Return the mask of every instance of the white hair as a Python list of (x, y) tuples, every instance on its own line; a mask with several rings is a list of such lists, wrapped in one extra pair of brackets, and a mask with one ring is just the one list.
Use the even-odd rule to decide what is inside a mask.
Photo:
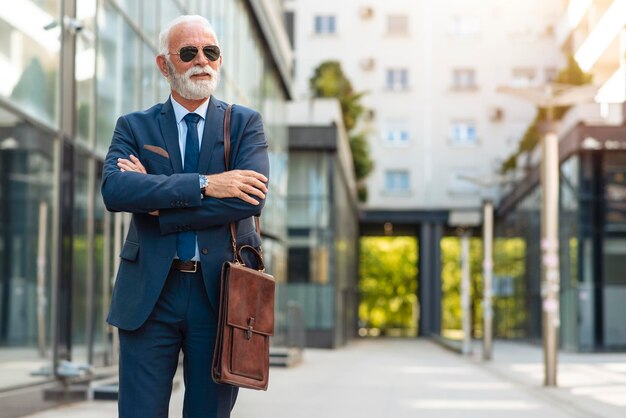
[(165, 55), (169, 54), (169, 37), (171, 29), (176, 26), (182, 23), (193, 22), (198, 22), (202, 24), (212, 33), (215, 38), (217, 43), (217, 36), (213, 27), (207, 19), (202, 16), (198, 15), (183, 15), (176, 18), (167, 24), (162, 30), (159, 35), (160, 54)]

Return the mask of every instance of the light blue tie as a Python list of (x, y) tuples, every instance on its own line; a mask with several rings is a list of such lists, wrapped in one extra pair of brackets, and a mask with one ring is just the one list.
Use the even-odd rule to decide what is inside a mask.
[[(195, 113), (188, 113), (184, 118), (187, 125), (187, 130), (184, 161), (184, 173), (198, 173), (199, 146), (199, 142), (197, 130), (197, 125), (201, 117)], [(178, 232), (177, 249), (178, 257), (183, 261), (191, 260), (195, 256), (196, 240), (196, 231)]]

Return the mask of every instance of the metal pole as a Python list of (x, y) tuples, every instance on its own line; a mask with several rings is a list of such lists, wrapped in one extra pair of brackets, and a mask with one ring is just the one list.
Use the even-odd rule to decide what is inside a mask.
[(461, 290), (462, 323), (463, 333), (463, 339), (462, 354), (469, 354), (471, 351), (471, 323), (470, 300), (470, 266), (469, 235), (469, 231), (463, 231), (461, 237), (461, 261), (462, 265)]
[(488, 200), (484, 202), (483, 225), (483, 251), (484, 255), (483, 266), (483, 318), (484, 322), (483, 329), (483, 360), (491, 360), (492, 356), (493, 323), (492, 290), (493, 254), (493, 203)]
[(558, 333), (560, 324), (559, 313), (559, 245), (558, 236), (559, 172), (558, 137), (554, 131), (554, 127), (549, 113), (548, 122), (548, 132), (545, 136), (542, 143), (542, 237), (541, 246), (543, 255), (542, 260), (542, 285), (541, 290), (543, 301), (542, 305), (543, 315), (543, 340), (545, 371), (544, 386), (557, 386), (557, 365)]

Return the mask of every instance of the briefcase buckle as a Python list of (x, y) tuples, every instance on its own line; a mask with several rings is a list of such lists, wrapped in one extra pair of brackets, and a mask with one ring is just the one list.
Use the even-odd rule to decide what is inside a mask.
[(254, 317), (250, 317), (249, 319), (248, 317), (248, 327), (246, 331), (246, 339), (249, 340), (253, 337), (252, 336), (253, 327), (255, 319)]

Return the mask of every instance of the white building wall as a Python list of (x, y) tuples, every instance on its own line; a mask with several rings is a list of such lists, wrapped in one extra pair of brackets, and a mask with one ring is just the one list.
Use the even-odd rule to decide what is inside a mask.
[[(481, 205), (481, 192), (471, 184), (458, 178), (459, 174), (481, 177), (493, 176), (501, 164), (516, 148), (518, 139), (534, 116), (534, 108), (524, 102), (496, 93), (497, 86), (514, 83), (513, 70), (517, 68), (535, 70), (535, 83), (544, 83), (546, 69), (559, 69), (564, 62), (552, 33), (563, 12), (561, 0), (411, 0), (364, 1), (360, 0), (285, 0), (286, 9), (294, 12), (294, 43), (295, 57), (294, 98), (309, 98), (309, 80), (315, 67), (325, 60), (338, 60), (357, 91), (368, 91), (362, 102), (375, 113), (373, 119), (364, 123), (362, 128), (370, 130), (369, 141), (375, 168), (367, 180), (369, 195), (366, 209), (414, 209), (421, 210), (475, 208)], [(454, 145), (451, 140), (452, 121), (469, 121), (475, 124), (478, 139), (470, 145)], [(387, 191), (385, 176), (388, 170), (405, 170), (410, 174), (408, 191)], [(386, 71), (391, 68), (407, 68), (409, 88), (402, 91), (388, 91)], [(460, 91), (453, 88), (453, 72), (454, 68), (474, 70), (476, 85), (473, 89)], [(402, 35), (387, 34), (387, 17), (392, 14), (408, 16), (408, 34)], [(385, 133), (388, 127), (404, 125), (408, 128), (410, 138), (407, 144), (389, 145)], [(315, 34), (315, 15), (335, 16), (336, 34)], [(490, 116), (500, 108), (502, 118), (496, 120)], [(476, 33), (463, 36), (454, 32), (472, 31), (476, 27)]]

